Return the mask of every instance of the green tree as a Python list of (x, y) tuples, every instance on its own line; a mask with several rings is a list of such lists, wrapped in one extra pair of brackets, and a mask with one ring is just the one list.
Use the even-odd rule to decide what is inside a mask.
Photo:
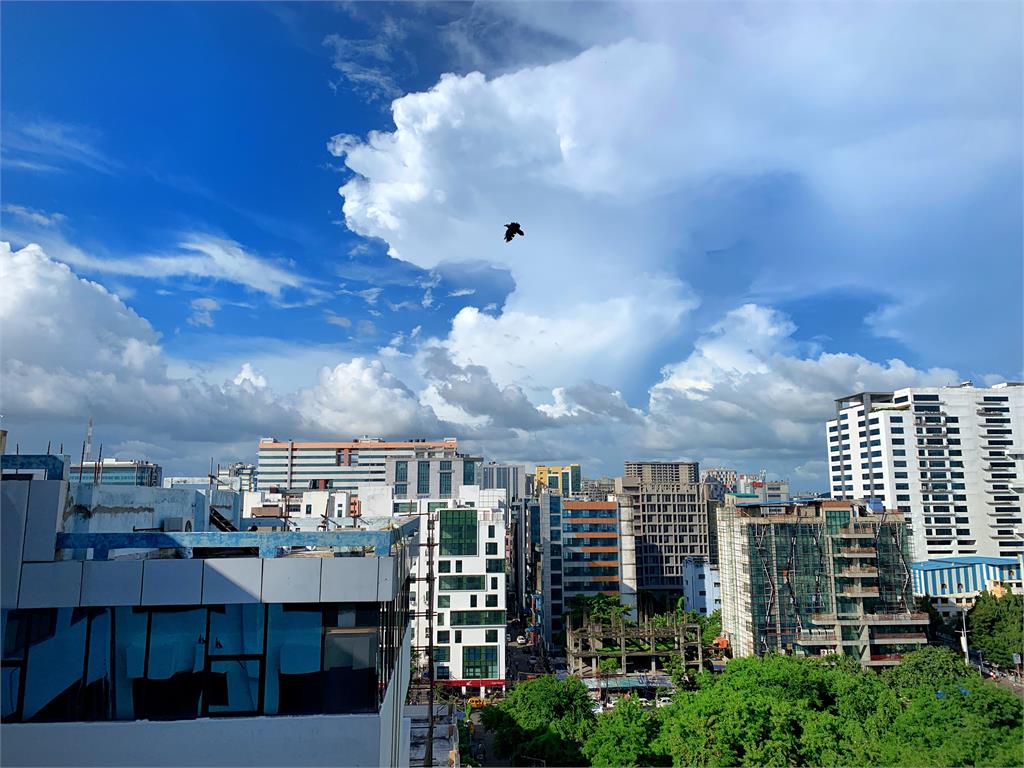
[(970, 645), (981, 652), (986, 659), (1003, 668), (1013, 668), (1013, 653), (1024, 653), (1024, 596), (1008, 592), (1001, 597), (997, 597), (986, 591), (982, 591), (967, 616)]
[(972, 677), (976, 674), (964, 661), (962, 657), (947, 648), (933, 647), (925, 647), (906, 656), (901, 664), (886, 671), (883, 678), (899, 693), (910, 692), (923, 685), (933, 690), (937, 686), (947, 685)]
[[(619, 664), (617, 659), (608, 658), (600, 660), (598, 671), (600, 678), (606, 681), (608, 677), (618, 672)], [(605, 684), (605, 688), (607, 688), (607, 681)]]
[(544, 676), (516, 685), (506, 699), (496, 705), (484, 708), (482, 716), (484, 726), (495, 734), (495, 748), (501, 756), (514, 758), (525, 756), (544, 760), (548, 765), (565, 766), (583, 765), (583, 758), (580, 747), (594, 728), (595, 718), (591, 710), (591, 702), (584, 685), (579, 679), (570, 677), (562, 682), (551, 676)]
[(623, 699), (618, 702), (613, 711), (598, 717), (596, 727), (583, 746), (582, 752), (594, 766), (657, 766), (670, 764), (668, 757), (662, 750), (659, 735), (661, 724), (658, 717), (645, 709), (634, 699)]

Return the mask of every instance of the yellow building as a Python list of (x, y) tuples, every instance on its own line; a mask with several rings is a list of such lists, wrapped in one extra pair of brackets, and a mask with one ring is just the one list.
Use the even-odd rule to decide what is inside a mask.
[(536, 489), (545, 488), (556, 491), (566, 497), (582, 492), (582, 473), (580, 464), (571, 464), (563, 466), (537, 466), (535, 470), (535, 485)]

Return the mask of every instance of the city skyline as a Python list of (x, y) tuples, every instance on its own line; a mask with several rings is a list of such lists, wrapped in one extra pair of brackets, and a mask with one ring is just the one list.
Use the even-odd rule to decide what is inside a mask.
[[(591, 6), (584, 25), (565, 5), (83, 5), (15, 4), (5, 6), (3, 166), (0, 271), (10, 296), (0, 309), (4, 427), (26, 453), (61, 444), (76, 461), (90, 415), (105, 454), (149, 459), (180, 475), (207, 471), (209, 459), (254, 461), (260, 439), (457, 438), (467, 453), (528, 465), (579, 462), (588, 477), (619, 474), (626, 459), (693, 460), (788, 478), (793, 487), (826, 488), (828, 447), (822, 428), (837, 399), (857, 392), (1024, 379), (1021, 328), (1021, 95), (1020, 6), (836, 6), (828, 8), (613, 4)], [(519, 221), (529, 236), (501, 242), (507, 221)]]

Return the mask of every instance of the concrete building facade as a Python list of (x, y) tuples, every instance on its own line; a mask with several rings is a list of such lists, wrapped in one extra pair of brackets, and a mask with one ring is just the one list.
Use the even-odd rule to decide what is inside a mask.
[[(647, 483), (632, 477), (624, 477), (616, 479), (616, 492), (620, 505), (633, 509), (633, 525), (636, 543), (637, 585), (640, 590), (662, 590), (683, 591), (687, 559), (698, 558), (713, 561), (715, 531), (710, 524), (713, 518), (713, 503), (707, 498), (705, 486), (695, 482)], [(678, 476), (689, 476), (688, 472), (680, 471)]]
[(427, 459), (456, 459), (457, 443), (455, 438), (430, 441), (425, 440), (391, 441), (366, 437), (344, 442), (311, 442), (279, 441), (270, 437), (260, 439), (258, 454), (258, 490), (268, 490), (272, 488), (303, 490), (333, 488), (339, 490), (355, 491), (360, 485), (384, 484), (395, 481), (386, 477), (387, 459), (416, 460), (418, 455)]
[(482, 458), (463, 455), (453, 451), (425, 448), (415, 450), (409, 457), (389, 457), (385, 462), (385, 483), (394, 488), (395, 498), (452, 499), (460, 486), (474, 486), (479, 484)]
[(729, 495), (718, 516), (723, 630), (736, 657), (774, 653), (813, 655), (836, 653), (850, 655), (864, 667), (882, 667), (897, 664), (904, 653), (926, 644), (927, 613), (915, 613), (905, 520), (899, 511), (870, 508), (857, 501), (815, 501), (770, 505)]
[(526, 498), (527, 494), (527, 475), (525, 465), (505, 464), (490, 462), (481, 465), (479, 481), (480, 487), (485, 490), (501, 488), (506, 490), (508, 503)]
[(636, 480), (644, 484), (670, 485), (675, 484), (694, 484), (699, 482), (700, 474), (698, 462), (690, 462), (682, 461), (674, 462), (652, 461), (626, 461), (624, 471), (624, 478)]
[(911, 534), (911, 553), (916, 560), (955, 556), (1014, 557), (1024, 550), (1024, 540), (1016, 532), (1024, 523), (1021, 499), (1024, 483), (1024, 384), (1014, 383), (979, 389), (968, 383), (960, 386), (861, 393), (836, 400), (836, 417), (826, 423), (830, 488), (833, 498), (875, 498), (905, 514)]

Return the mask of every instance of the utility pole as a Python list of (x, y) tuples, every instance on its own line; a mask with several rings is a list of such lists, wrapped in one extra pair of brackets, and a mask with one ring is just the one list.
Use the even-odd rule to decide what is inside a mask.
[(961, 643), (964, 656), (965, 665), (970, 666), (970, 661), (968, 649), (967, 633), (968, 633), (966, 622), (966, 608), (962, 606), (961, 614), (962, 616), (962, 632)]

